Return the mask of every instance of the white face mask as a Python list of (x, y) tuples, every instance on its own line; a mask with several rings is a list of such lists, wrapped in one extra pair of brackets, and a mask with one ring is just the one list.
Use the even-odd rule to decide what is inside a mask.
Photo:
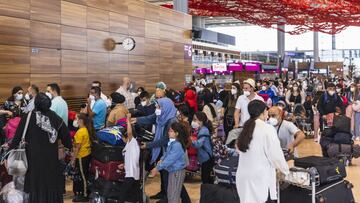
[(141, 91), (137, 92), (138, 95), (142, 94), (141, 93)]
[(355, 92), (356, 89), (353, 87), (351, 87), (350, 90), (351, 92)]
[(25, 96), (26, 101), (27, 100), (31, 100), (31, 98), (28, 92)]
[(193, 129), (198, 129), (200, 126), (197, 122), (193, 121), (192, 121), (191, 125)]
[(95, 96), (91, 95), (89, 95), (90, 100), (95, 101)]
[(161, 114), (161, 109), (156, 109), (155, 111), (155, 115), (158, 116), (162, 115)]
[(236, 95), (237, 93), (237, 89), (231, 89), (231, 93), (232, 95)]
[(16, 102), (17, 101), (21, 101), (23, 98), (23, 94), (16, 94), (15, 97)]
[(268, 123), (273, 126), (276, 126), (278, 124), (278, 120), (275, 118), (271, 117), (270, 119), (269, 117)]
[(79, 127), (77, 118), (76, 120), (73, 121), (73, 125), (76, 129), (77, 128)]
[(329, 95), (332, 96), (335, 94), (335, 91), (328, 91)]
[(52, 94), (48, 92), (44, 93), (51, 99), (52, 99)]
[(265, 91), (267, 89), (266, 86), (262, 86), (262, 90)]
[(250, 96), (251, 92), (250, 94), (250, 91), (243, 91), (243, 93), (246, 97)]
[(147, 102), (146, 101), (142, 101), (141, 104), (143, 106), (147, 106)]
[(205, 89), (203, 88), (199, 88), (200, 91), (203, 91)]
[(336, 92), (339, 93), (341, 92), (341, 89), (336, 89)]
[(178, 117), (181, 115), (179, 111), (177, 111), (176, 114), (177, 118)]

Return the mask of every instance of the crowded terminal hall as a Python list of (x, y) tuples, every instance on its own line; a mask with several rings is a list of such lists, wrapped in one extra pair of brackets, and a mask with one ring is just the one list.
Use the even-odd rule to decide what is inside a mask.
[(106, 203), (353, 203), (360, 201), (360, 39), (360, 0), (231, 0), (0, 0), (0, 203), (68, 203), (73, 202)]

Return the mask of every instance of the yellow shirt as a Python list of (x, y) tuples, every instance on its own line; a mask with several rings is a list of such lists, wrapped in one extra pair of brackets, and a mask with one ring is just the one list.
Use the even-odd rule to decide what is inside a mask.
[(90, 155), (91, 151), (91, 147), (90, 138), (87, 128), (79, 128), (74, 137), (74, 144), (81, 144), (81, 146), (77, 156), (77, 158), (83, 158), (89, 155)]

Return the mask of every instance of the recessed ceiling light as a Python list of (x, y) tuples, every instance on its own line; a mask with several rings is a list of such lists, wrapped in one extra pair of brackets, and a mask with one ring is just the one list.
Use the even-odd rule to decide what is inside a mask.
[(211, 16), (208, 18), (213, 19), (213, 17)]
[(221, 20), (222, 23), (225, 23), (227, 21), (225, 20)]

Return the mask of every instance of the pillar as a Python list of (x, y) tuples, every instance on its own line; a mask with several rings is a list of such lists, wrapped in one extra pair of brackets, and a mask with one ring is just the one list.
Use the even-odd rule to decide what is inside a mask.
[(314, 58), (314, 62), (318, 62), (320, 61), (319, 52), (319, 33), (316, 31), (314, 31), (313, 34), (313, 49), (314, 55), (313, 53)]
[(188, 0), (173, 0), (174, 10), (185, 13), (188, 13)]
[(280, 79), (282, 76), (282, 70), (285, 54), (285, 25), (284, 23), (280, 23), (278, 24), (277, 39), (277, 46), (278, 62), (278, 66), (280, 69)]
[(205, 18), (204, 18), (200, 16), (194, 16), (192, 17), (193, 21), (192, 19), (193, 25), (193, 27), (205, 29)]

